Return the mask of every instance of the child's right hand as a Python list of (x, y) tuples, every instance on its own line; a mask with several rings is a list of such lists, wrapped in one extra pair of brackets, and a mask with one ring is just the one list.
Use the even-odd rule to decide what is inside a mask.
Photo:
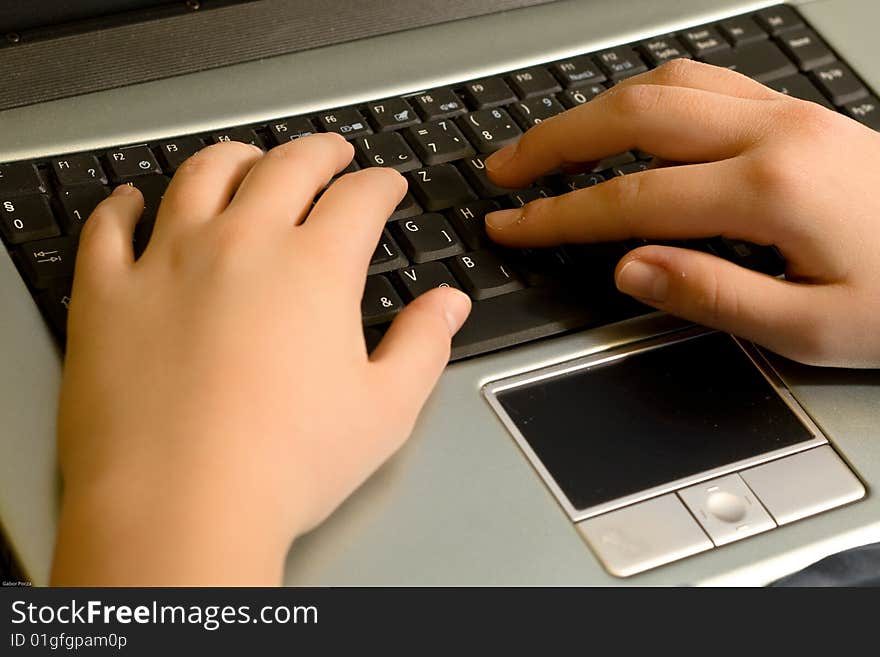
[(817, 105), (790, 98), (734, 72), (680, 59), (620, 84), (586, 104), (544, 122), (528, 131), (518, 144), (499, 151), (486, 162), (488, 172), (500, 186), (521, 187), (561, 166), (590, 162), (630, 149), (642, 149), (668, 162), (696, 163), (684, 166), (656, 168), (554, 198), (538, 200), (520, 209), (487, 214), (488, 235), (502, 244), (519, 247), (622, 240), (635, 237), (662, 240), (725, 236), (778, 247), (787, 260), (786, 281), (752, 272), (705, 253), (663, 246), (646, 246), (632, 251), (617, 264), (617, 287), (648, 304), (690, 320), (745, 337), (786, 356), (812, 364), (880, 368), (880, 135), (851, 120)]

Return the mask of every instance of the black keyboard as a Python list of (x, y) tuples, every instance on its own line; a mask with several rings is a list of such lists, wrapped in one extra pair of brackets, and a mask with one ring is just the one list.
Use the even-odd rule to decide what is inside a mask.
[[(353, 141), (357, 155), (348, 170), (372, 166), (392, 166), (409, 178), (410, 191), (391, 217), (372, 258), (362, 303), (365, 337), (372, 348), (396, 314), (413, 298), (436, 285), (449, 285), (466, 291), (474, 301), (472, 314), (453, 342), (453, 360), (476, 355), (568, 331), (603, 325), (652, 311), (615, 290), (612, 273), (619, 258), (642, 241), (511, 251), (488, 241), (482, 223), (486, 212), (577, 189), (645, 169), (650, 154), (623, 153), (599, 163), (594, 171), (575, 175), (550, 175), (526, 190), (499, 189), (485, 174), (484, 157), (518, 138), (526, 130), (549, 117), (586, 102), (615, 83), (681, 56), (738, 70), (778, 90), (840, 111), (880, 131), (880, 101), (789, 5), (777, 7), (607, 50), (395, 98), (262, 123), (93, 152), (0, 164), (0, 232), (30, 290), (63, 346), (77, 240), (84, 221), (115, 184), (131, 183), (144, 193), (146, 207), (135, 236), (136, 254), (144, 250), (168, 179), (185, 159), (207, 144), (235, 140), (267, 148), (316, 132), (336, 132)], [(785, 265), (775, 248), (716, 238), (675, 244), (712, 253), (758, 271), (779, 276)]]

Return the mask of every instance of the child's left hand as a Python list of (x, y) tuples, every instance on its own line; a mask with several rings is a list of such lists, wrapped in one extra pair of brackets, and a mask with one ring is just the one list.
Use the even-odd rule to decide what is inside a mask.
[(144, 203), (140, 192), (124, 185), (98, 207), (83, 229), (76, 270), (59, 419), (59, 446), (64, 495), (53, 580), (60, 584), (211, 584), (278, 583), (289, 542), (324, 519), (405, 440), (449, 356), (450, 340), (470, 311), (467, 295), (452, 289), (435, 289), (413, 302), (397, 318), (379, 347), (368, 357), (362, 334), (360, 304), (368, 264), (387, 218), (405, 193), (405, 179), (390, 169), (370, 169), (343, 176), (312, 206), (313, 197), (352, 160), (352, 146), (336, 135), (316, 135), (281, 146), (264, 155), (256, 148), (236, 143), (208, 147), (183, 164), (164, 196), (150, 244), (141, 258), (134, 261), (131, 236)]

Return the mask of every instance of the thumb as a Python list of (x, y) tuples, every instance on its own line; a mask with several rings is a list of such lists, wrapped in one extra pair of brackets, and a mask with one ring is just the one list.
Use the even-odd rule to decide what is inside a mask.
[(383, 339), (373, 352), (370, 358), (383, 381), (396, 381), (397, 394), (402, 396), (397, 407), (407, 416), (406, 421), (414, 423), (424, 403), (449, 360), (451, 339), (465, 321), (470, 311), (471, 303), (467, 294), (453, 288), (435, 288), (416, 298), (396, 317)]
[(755, 342), (787, 357), (806, 362), (821, 360), (822, 318), (828, 308), (822, 288), (789, 282), (749, 270), (712, 255), (681, 248), (658, 246), (645, 246), (630, 252), (617, 265), (615, 279), (618, 289), (644, 303), (699, 324), (725, 331)]

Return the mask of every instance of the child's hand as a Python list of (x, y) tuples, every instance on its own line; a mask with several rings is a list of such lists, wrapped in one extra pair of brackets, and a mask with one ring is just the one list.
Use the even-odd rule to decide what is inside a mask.
[(391, 169), (369, 169), (341, 177), (312, 208), (313, 197), (350, 161), (353, 147), (333, 134), (300, 139), (264, 154), (254, 147), (233, 143), (208, 147), (183, 165), (167, 189), (147, 251), (134, 262), (131, 236), (144, 202), (138, 190), (122, 186), (97, 208), (82, 232), (70, 318), (59, 422), (60, 461), (64, 480), (64, 499), (53, 580), (70, 584), (278, 583), (289, 542), (324, 519), (407, 438), (422, 406), (448, 359), (451, 338), (469, 313), (468, 296), (453, 289), (435, 289), (404, 309), (372, 356), (367, 355), (361, 326), (360, 303), (368, 264), (386, 220), (406, 191), (405, 179)]
[(635, 173), (556, 198), (535, 201), (521, 209), (487, 214), (487, 229), (492, 239), (509, 246), (539, 246), (575, 242), (615, 241), (635, 237), (663, 240), (724, 236), (778, 247), (788, 262), (785, 281), (749, 271), (710, 255), (671, 247), (649, 246), (636, 249), (621, 260), (615, 273), (618, 287), (648, 304), (691, 320), (748, 338), (789, 357), (809, 363), (859, 367), (880, 367), (880, 135), (849, 119), (814, 104), (789, 98), (732, 71), (680, 60), (620, 84), (590, 102), (544, 122), (528, 131), (518, 144), (500, 151), (487, 160), (487, 171), (500, 186), (520, 187), (561, 166), (594, 161), (630, 149), (642, 149), (668, 162), (699, 163)]

